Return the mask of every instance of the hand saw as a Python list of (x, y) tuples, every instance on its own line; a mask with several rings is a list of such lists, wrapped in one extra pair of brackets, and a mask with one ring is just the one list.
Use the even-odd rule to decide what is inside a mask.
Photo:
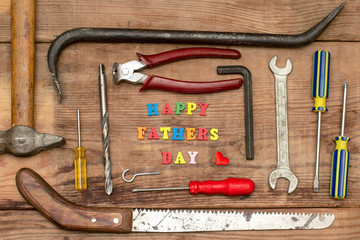
[(188, 232), (211, 231), (240, 230), (264, 230), (287, 229), (320, 229), (330, 227), (336, 217), (332, 214), (318, 214), (276, 213), (264, 211), (259, 212), (247, 211), (201, 210), (163, 210), (141, 209), (122, 209), (110, 207), (88, 207), (75, 204), (67, 200), (57, 193), (44, 179), (31, 169), (23, 168), (18, 171), (16, 177), (16, 182), (18, 190), (25, 199), (46, 217), (60, 227), (67, 229), (100, 232)]

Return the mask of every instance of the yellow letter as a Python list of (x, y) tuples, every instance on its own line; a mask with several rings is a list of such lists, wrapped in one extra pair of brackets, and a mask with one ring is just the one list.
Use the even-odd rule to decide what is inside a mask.
[(216, 141), (216, 139), (217, 141), (219, 137), (218, 134), (218, 129), (214, 128), (213, 127), (210, 131), (210, 134), (213, 136), (210, 136), (210, 140)]
[(186, 161), (184, 159), (182, 154), (180, 153), (182, 152), (178, 152), (178, 154), (174, 163), (175, 164), (186, 164)]
[(160, 127), (160, 131), (163, 132), (163, 139), (166, 139), (164, 140), (168, 139), (168, 134), (167, 133), (171, 131), (171, 128), (169, 127)]
[(198, 106), (194, 103), (187, 103), (188, 107), (187, 115), (192, 115), (192, 111), (194, 111), (197, 107)]

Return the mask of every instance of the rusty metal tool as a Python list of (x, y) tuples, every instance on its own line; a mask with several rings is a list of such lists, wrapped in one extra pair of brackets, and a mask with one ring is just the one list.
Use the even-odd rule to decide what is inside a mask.
[(98, 232), (112, 232), (116, 233), (129, 232), (197, 232), (205, 231), (246, 230), (305, 229), (322, 229), (331, 226), (335, 219), (334, 214), (304, 213), (279, 212), (274, 212), (263, 209), (260, 211), (244, 210), (246, 211), (236, 210), (179, 210), (133, 209), (125, 209), (110, 207), (95, 207), (81, 206), (73, 203), (65, 199), (50, 186), (44, 179), (31, 169), (23, 168), (18, 171), (16, 177), (16, 184), (19, 191), (26, 200), (47, 218), (58, 226), (65, 229)]
[(302, 33), (293, 35), (275, 34), (238, 33), (232, 32), (217, 32), (195, 31), (150, 30), (142, 29), (89, 28), (80, 28), (68, 30), (57, 37), (51, 45), (49, 49), (47, 58), (49, 70), (57, 91), (59, 98), (59, 102), (61, 102), (61, 91), (58, 78), (58, 74), (56, 65), (61, 52), (65, 48), (69, 45), (76, 42), (106, 42), (157, 43), (171, 43), (194, 44), (229, 45), (255, 45), (285, 47), (295, 47), (307, 44), (315, 40), (324, 30), (327, 26), (336, 16), (344, 6), (345, 1), (334, 10), (321, 21), (308, 30)]
[(275, 190), (276, 183), (278, 178), (286, 178), (289, 182), (288, 194), (292, 193), (296, 189), (298, 182), (297, 178), (290, 168), (289, 150), (288, 131), (288, 124), (287, 101), (287, 76), (291, 73), (292, 69), (292, 64), (289, 58), (287, 60), (285, 68), (278, 68), (276, 65), (277, 60), (277, 56), (274, 56), (269, 63), (269, 67), (274, 75), (275, 81), (276, 109), (277, 140), (277, 165), (276, 169), (271, 172), (269, 176), (269, 183), (271, 188)]
[(108, 117), (107, 103), (106, 84), (105, 69), (103, 64), (99, 64), (99, 85), (100, 101), (101, 121), (102, 133), (102, 137), (104, 156), (104, 164), (105, 186), (105, 192), (109, 195), (111, 194), (113, 190), (113, 186), (111, 174), (111, 170), (110, 145), (110, 141)]
[(246, 153), (246, 157), (248, 161), (254, 159), (254, 146), (253, 123), (253, 114), (252, 91), (252, 79), (251, 72), (245, 66), (237, 65), (232, 66), (218, 66), (217, 73), (221, 75), (226, 74), (242, 74), (244, 78), (244, 92), (245, 114), (245, 131)]
[(60, 146), (64, 144), (65, 140), (61, 137), (53, 135), (39, 133), (33, 129), (34, 123), (34, 62), (35, 40), (35, 0), (26, 0), (22, 1), (12, 0), (11, 3), (11, 108), (11, 127), (8, 131), (0, 132), (0, 153), (8, 153), (22, 157), (34, 155), (43, 150)]
[(153, 75), (148, 76), (139, 72), (141, 70), (145, 68), (151, 68), (171, 62), (187, 59), (198, 58), (230, 58), (237, 59), (241, 57), (240, 51), (230, 49), (210, 48), (203, 48), (197, 47), (195, 48), (182, 48), (151, 55), (145, 55), (138, 53), (139, 61), (135, 60), (124, 63), (125, 64), (114, 63), (113, 68), (113, 76), (115, 84), (119, 84), (124, 81), (135, 84), (144, 84), (139, 91), (143, 91), (149, 89), (156, 89), (175, 92), (188, 93), (210, 93), (240, 88), (243, 81), (242, 79), (236, 79), (207, 82), (197, 82), (181, 81)]

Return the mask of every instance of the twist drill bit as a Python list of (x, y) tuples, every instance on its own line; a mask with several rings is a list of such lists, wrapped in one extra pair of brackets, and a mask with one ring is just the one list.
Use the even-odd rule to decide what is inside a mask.
[(103, 145), (104, 157), (104, 161), (105, 169), (104, 167), (105, 181), (105, 190), (108, 195), (110, 195), (111, 194), (113, 190), (113, 186), (111, 178), (111, 162), (109, 148), (109, 143), (110, 139), (109, 135), (108, 118), (106, 90), (106, 83), (104, 69), (104, 65), (100, 63), (99, 68), (99, 87), (100, 93), (101, 111), (101, 115), (102, 137)]

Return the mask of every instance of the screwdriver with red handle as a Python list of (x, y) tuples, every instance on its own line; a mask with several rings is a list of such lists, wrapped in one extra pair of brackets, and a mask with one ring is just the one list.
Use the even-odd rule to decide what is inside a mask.
[(189, 190), (189, 193), (194, 195), (201, 194), (211, 195), (216, 194), (221, 194), (229, 196), (235, 196), (248, 195), (252, 193), (255, 189), (255, 185), (253, 181), (249, 179), (235, 178), (228, 178), (228, 179), (217, 181), (208, 180), (203, 182), (193, 181), (190, 182), (188, 187), (181, 187), (159, 188), (137, 189), (133, 189), (132, 192), (156, 191), (181, 190)]

